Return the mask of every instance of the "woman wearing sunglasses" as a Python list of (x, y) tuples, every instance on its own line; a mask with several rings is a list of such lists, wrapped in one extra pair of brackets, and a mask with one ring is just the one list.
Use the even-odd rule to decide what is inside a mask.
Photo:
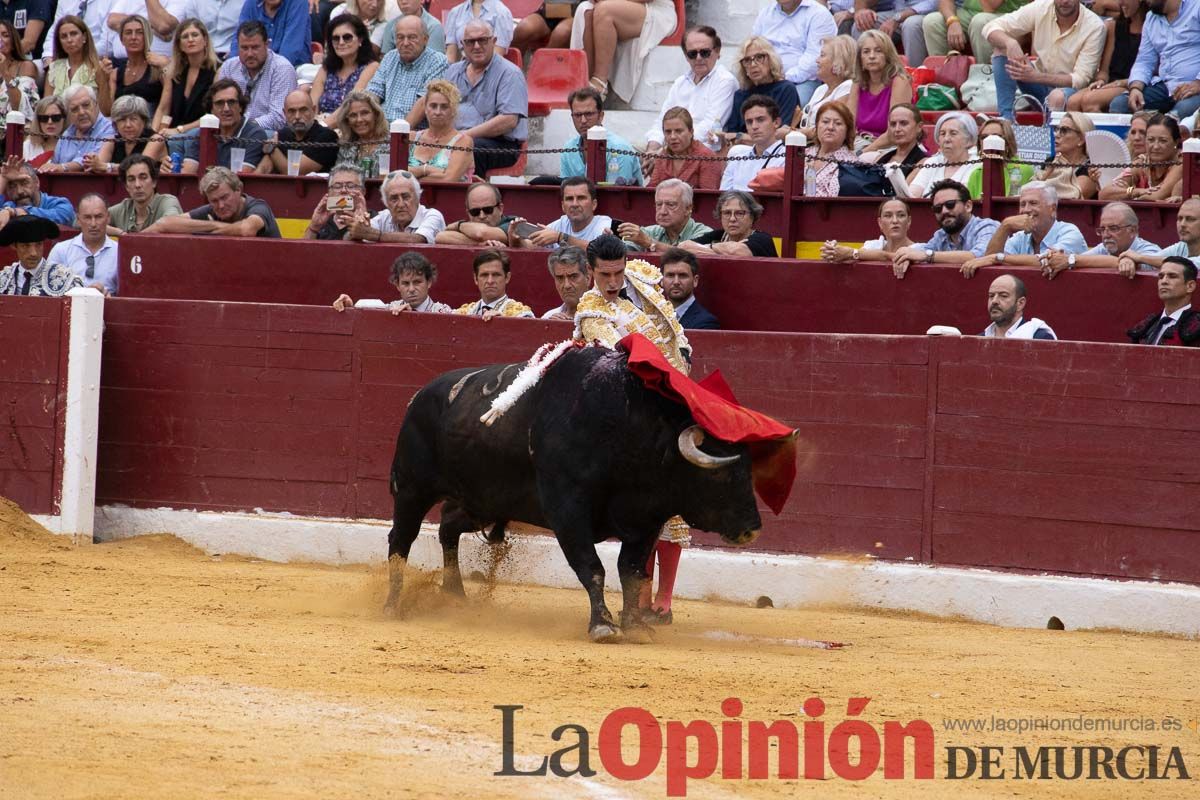
[(733, 97), (724, 125), (724, 138), (731, 144), (751, 144), (741, 112), (741, 106), (751, 95), (761, 95), (773, 98), (778, 105), (785, 132), (794, 120), (799, 103), (799, 99), (795, 84), (785, 78), (782, 62), (777, 52), (766, 38), (758, 36), (753, 36), (744, 41), (739, 51), (735, 73), (739, 86)]
[(343, 14), (331, 20), (326, 30), (325, 45), (325, 58), (312, 83), (310, 92), (322, 121), (328, 126), (336, 127), (339, 121), (334, 114), (351, 91), (364, 91), (379, 66), (365, 25), (358, 17), (348, 14)]
[(1052, 184), (1060, 199), (1096, 199), (1098, 192), (1099, 172), (1092, 168), (1087, 150), (1086, 134), (1095, 128), (1091, 120), (1085, 113), (1072, 111), (1065, 113), (1054, 132), (1055, 142), (1055, 154), (1035, 176), (1036, 180)]
[[(690, 28), (684, 35), (681, 45), (690, 70), (675, 80), (670, 89), (655, 123), (646, 133), (647, 151), (651, 153), (661, 151), (665, 140), (663, 126), (666, 111), (677, 107), (685, 108), (691, 115), (694, 139), (714, 151), (721, 149), (720, 129), (729, 111), (738, 82), (730, 71), (720, 64), (721, 41), (715, 30), (707, 26)], [(653, 170), (653, 164), (643, 163), (643, 174), (650, 174)]]
[(25, 161), (35, 167), (39, 167), (48, 162), (53, 155), (57, 143), (66, 126), (66, 103), (57, 95), (49, 95), (38, 102), (34, 107), (34, 112), (29, 123), (24, 141), (23, 157)]

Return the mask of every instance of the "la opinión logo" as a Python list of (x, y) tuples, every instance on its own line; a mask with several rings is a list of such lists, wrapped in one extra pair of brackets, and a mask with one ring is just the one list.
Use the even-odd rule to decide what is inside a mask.
[[(802, 707), (807, 719), (799, 726), (789, 720), (742, 721), (743, 702), (733, 697), (724, 700), (719, 708), (726, 719), (717, 724), (704, 720), (662, 722), (644, 707), (622, 707), (608, 714), (599, 727), (596, 750), (602, 770), (625, 782), (642, 780), (654, 773), (665, 760), (667, 796), (686, 797), (689, 780), (710, 778), (719, 770), (721, 779), (771, 779), (771, 750), (777, 750), (775, 777), (782, 780), (798, 779), (803, 774), (804, 779), (826, 779), (826, 767), (838, 778), (859, 782), (874, 774), (882, 761), (884, 779), (934, 778), (934, 735), (932, 726), (923, 720), (883, 722), (882, 733), (860, 716), (872, 699), (851, 697), (846, 703), (846, 719), (834, 725), (826, 736), (825, 701), (816, 697), (807, 698)], [(539, 767), (522, 771), (515, 766), (516, 716), (524, 705), (496, 705), (502, 716), (502, 766), (495, 776), (522, 777), (553, 775), (562, 778), (574, 776), (591, 777), (597, 774), (591, 763), (591, 734), (585, 726), (571, 722), (554, 728), (550, 737), (564, 746), (543, 757)], [(624, 745), (636, 736), (636, 755), (627, 760)], [(911, 750), (911, 769), (906, 757)]]

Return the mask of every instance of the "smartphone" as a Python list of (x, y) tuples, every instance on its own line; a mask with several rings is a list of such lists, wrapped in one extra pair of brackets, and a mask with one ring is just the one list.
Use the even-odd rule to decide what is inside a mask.
[(610, 229), (614, 234), (619, 236), (619, 229), (624, 223), (623, 221), (612, 217), (611, 225)]
[(347, 195), (332, 195), (327, 198), (326, 205), (327, 210), (333, 212), (341, 211), (346, 212), (354, 211), (354, 198)]
[(533, 234), (544, 229), (543, 227), (526, 221), (522, 221), (516, 224), (517, 235), (522, 238), (527, 238)]

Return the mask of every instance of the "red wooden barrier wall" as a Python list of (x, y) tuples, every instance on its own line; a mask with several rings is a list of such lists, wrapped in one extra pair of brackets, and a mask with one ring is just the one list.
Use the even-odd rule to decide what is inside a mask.
[[(898, 334), (922, 334), (933, 324), (952, 324), (967, 333), (978, 333), (987, 325), (986, 290), (993, 277), (1010, 270), (1027, 281), (1030, 313), (1045, 319), (1062, 339), (1125, 342), (1124, 331), (1159, 305), (1154, 280), (1144, 275), (1132, 281), (1107, 272), (1079, 270), (1047, 282), (1036, 269), (984, 269), (968, 281), (953, 267), (925, 265), (915, 266), (903, 280), (894, 279), (890, 266), (879, 264), (830, 264), (779, 259), (740, 260), (707, 257), (703, 261), (698, 297), (730, 329), (767, 331)], [(396, 299), (396, 291), (386, 282), (390, 264), (402, 251), (419, 249), (440, 267), (433, 297), (456, 306), (479, 298), (469, 268), (476, 249), (459, 247), (362, 244), (339, 242), (313, 246), (309, 243), (258, 239), (234, 242), (221, 237), (125, 236), (120, 239), (120, 284), (122, 296), (328, 305), (343, 291), (355, 298)], [(540, 313), (561, 303), (546, 268), (546, 250), (511, 251), (514, 271), (509, 293)], [(179, 259), (185, 247), (189, 259)]]
[(67, 301), (35, 297), (2, 297), (0, 301), (0, 416), (0, 494), (19, 504), (28, 514), (56, 514), (62, 474), (62, 408), (59, 399), (66, 383)]
[[(1200, 582), (1200, 504), (1193, 502), (1198, 481), (1185, 456), (1200, 440), (1196, 411), (1200, 372), (1195, 351), (1091, 344), (825, 335), (697, 332), (697, 376), (719, 366), (743, 401), (801, 428), (805, 445), (794, 493), (781, 518), (766, 514), (762, 549), (779, 552), (865, 552), (887, 558)], [(313, 515), (386, 518), (390, 511), (386, 477), (395, 437), (411, 392), (444, 370), (483, 363), (524, 360), (539, 344), (570, 335), (566, 323), (478, 319), (230, 303), (120, 299), (106, 304), (98, 502), (227, 510), (261, 508)]]

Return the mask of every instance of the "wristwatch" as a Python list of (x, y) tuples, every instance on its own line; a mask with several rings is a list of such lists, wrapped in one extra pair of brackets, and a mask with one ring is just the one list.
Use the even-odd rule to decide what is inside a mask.
[(1068, 270), (1071, 270), (1075, 268), (1077, 259), (1076, 254), (1070, 253), (1067, 258)]
[(925, 256), (925, 261), (929, 263), (933, 263), (934, 255), (935, 251), (929, 247), (924, 250)]
[(997, 264), (1002, 264), (1005, 262), (1006, 254), (1005, 252), (1000, 252), (995, 254), (995, 260)]

